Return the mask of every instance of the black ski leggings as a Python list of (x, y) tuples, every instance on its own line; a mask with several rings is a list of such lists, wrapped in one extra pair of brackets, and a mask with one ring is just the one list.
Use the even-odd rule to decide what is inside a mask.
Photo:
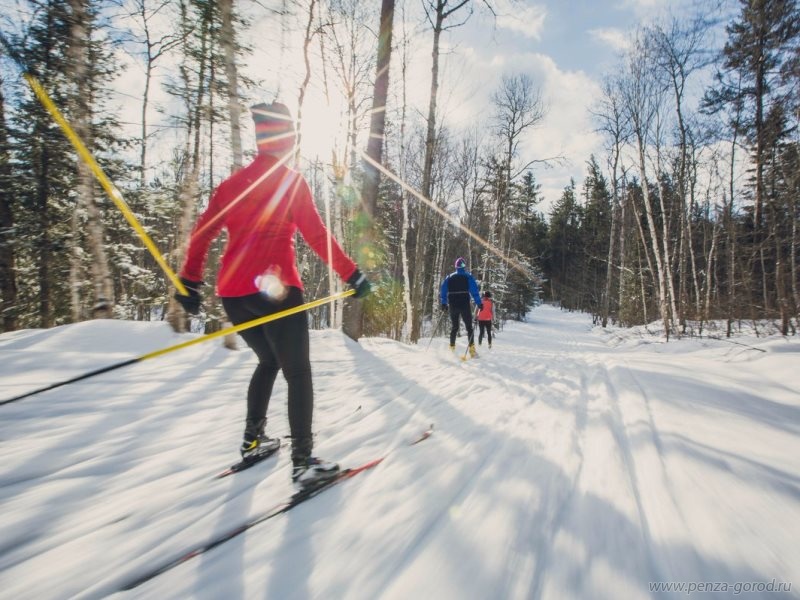
[(451, 320), (450, 345), (455, 345), (456, 336), (458, 332), (459, 324), (459, 318), (463, 319), (467, 333), (468, 339), (468, 343), (470, 346), (474, 344), (474, 333), (471, 310), (469, 304), (465, 307), (455, 307), (451, 304), (449, 307), (449, 312)]
[(488, 320), (478, 320), (479, 330), (478, 341), (481, 345), (485, 332), (487, 336), (488, 344), (491, 345), (492, 343), (492, 321)]
[[(247, 397), (247, 420), (257, 420), (265, 418), (273, 386), (277, 373), (281, 369), (288, 385), (288, 412), (290, 429), (293, 440), (293, 451), (310, 454), (312, 443), (313, 390), (309, 353), (309, 338), (307, 316), (304, 311), (255, 327), (243, 330), (240, 334), (247, 344), (256, 354), (259, 361), (250, 381)], [(222, 298), (223, 306), (232, 323), (236, 325), (290, 308), (304, 304), (302, 290), (289, 286), (287, 296), (281, 301), (272, 300), (260, 293), (239, 297)]]

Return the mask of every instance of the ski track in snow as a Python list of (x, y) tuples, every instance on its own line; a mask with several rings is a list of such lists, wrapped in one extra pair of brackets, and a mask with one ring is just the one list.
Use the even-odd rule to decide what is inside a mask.
[[(650, 593), (648, 582), (793, 582), (800, 586), (800, 464), (800, 397), (794, 384), (800, 351), (798, 339), (748, 338), (736, 346), (723, 341), (637, 339), (624, 330), (591, 328), (589, 317), (544, 306), (532, 311), (527, 323), (510, 323), (496, 336), (493, 350), (479, 346), (480, 358), (460, 361), (467, 338), (459, 338), (455, 357), (443, 337), (411, 347), (380, 338), (353, 343), (336, 331), (312, 331), (312, 365), (314, 369), (316, 452), (351, 467), (386, 454), (383, 464), (130, 591), (116, 592), (127, 582), (262, 513), (290, 495), (289, 448), (247, 471), (217, 481), (213, 476), (235, 461), (245, 408), (244, 397), (254, 360), (248, 349), (232, 353), (210, 342), (0, 406), (0, 532), (0, 598), (388, 598), (524, 599), (681, 597), (686, 594)], [(0, 336), (0, 399), (182, 341), (162, 324), (98, 321)], [(278, 377), (268, 415), (271, 435), (288, 434), (284, 380)], [(407, 444), (432, 423), (435, 435), (417, 446)]]

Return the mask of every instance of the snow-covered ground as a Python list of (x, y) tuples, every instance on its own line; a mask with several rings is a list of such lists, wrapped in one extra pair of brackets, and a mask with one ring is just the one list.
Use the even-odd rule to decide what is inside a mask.
[[(0, 406), (0, 598), (86, 598), (429, 599), (618, 599), (686, 597), (692, 583), (701, 598), (731, 598), (737, 588), (743, 597), (798, 598), (800, 574), (800, 340), (777, 337), (662, 342), (620, 330), (592, 328), (589, 317), (542, 306), (531, 313), (528, 323), (509, 323), (479, 360), (459, 361), (440, 337), (411, 347), (380, 338), (353, 343), (336, 331), (311, 332), (316, 395), (316, 453), (349, 466), (389, 453), (383, 464), (129, 591), (118, 591), (137, 577), (269, 509), (291, 493), (288, 450), (241, 474), (218, 480), (212, 476), (236, 460), (245, 409), (244, 394), (255, 359), (249, 351), (227, 352), (214, 340)], [(0, 335), (0, 400), (183, 341), (163, 323), (99, 321)], [(279, 377), (270, 410), (269, 432), (287, 434), (285, 383)], [(685, 584), (684, 592), (653, 592), (657, 582)], [(407, 443), (433, 422), (436, 433), (421, 444)], [(792, 584), (791, 592), (767, 593), (780, 585)]]

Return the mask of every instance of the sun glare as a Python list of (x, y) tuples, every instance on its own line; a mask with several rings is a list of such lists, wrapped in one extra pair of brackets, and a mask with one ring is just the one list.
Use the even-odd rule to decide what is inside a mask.
[(340, 121), (340, 113), (325, 103), (310, 99), (304, 103), (302, 114), (302, 123), (298, 123), (301, 134), (301, 155), (308, 160), (312, 161), (318, 158), (324, 161), (330, 161), (333, 149), (340, 151), (343, 146), (344, 130)]

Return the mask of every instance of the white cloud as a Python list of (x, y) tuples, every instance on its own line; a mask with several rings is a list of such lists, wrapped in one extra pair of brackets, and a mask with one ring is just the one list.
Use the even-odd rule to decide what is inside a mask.
[(630, 47), (630, 35), (622, 30), (614, 28), (597, 28), (589, 30), (589, 34), (595, 39), (617, 51), (624, 51)]
[(496, 3), (496, 11), (497, 15), (496, 22), (498, 28), (509, 30), (535, 40), (540, 40), (542, 32), (547, 14), (546, 7), (539, 5), (527, 5), (513, 4), (507, 0), (501, 0)]
[[(586, 72), (562, 70), (549, 55), (530, 52), (488, 54), (484, 48), (460, 45), (457, 53), (448, 54), (442, 69), (443, 79), (440, 89), (440, 115), (449, 126), (458, 128), (476, 125), (485, 131), (492, 113), (491, 95), (499, 86), (504, 74), (526, 73), (540, 87), (547, 110), (546, 116), (537, 127), (528, 131), (520, 147), (519, 163), (559, 156), (563, 158), (562, 164), (553, 163), (550, 168), (540, 164), (533, 165), (533, 169), (544, 198), (541, 208), (545, 213), (574, 177), (579, 190), (586, 173), (586, 163), (592, 154), (600, 156), (602, 149), (602, 138), (595, 130), (589, 108), (600, 95), (600, 86)], [(429, 89), (429, 71), (425, 70), (420, 77), (419, 101), (426, 102)]]
[(522, 68), (541, 84), (543, 97), (547, 107), (547, 113), (540, 127), (528, 133), (522, 151), (533, 159), (539, 159), (560, 156), (564, 159), (563, 164), (553, 164), (552, 168), (535, 167), (536, 180), (541, 184), (545, 201), (542, 209), (546, 211), (551, 203), (559, 197), (571, 178), (575, 179), (579, 189), (586, 172), (586, 164), (592, 153), (598, 155), (602, 148), (602, 138), (596, 131), (589, 109), (592, 103), (600, 94), (600, 86), (583, 71), (562, 71), (551, 57), (541, 54), (527, 54), (516, 56), (512, 64), (519, 65), (516, 70)]

